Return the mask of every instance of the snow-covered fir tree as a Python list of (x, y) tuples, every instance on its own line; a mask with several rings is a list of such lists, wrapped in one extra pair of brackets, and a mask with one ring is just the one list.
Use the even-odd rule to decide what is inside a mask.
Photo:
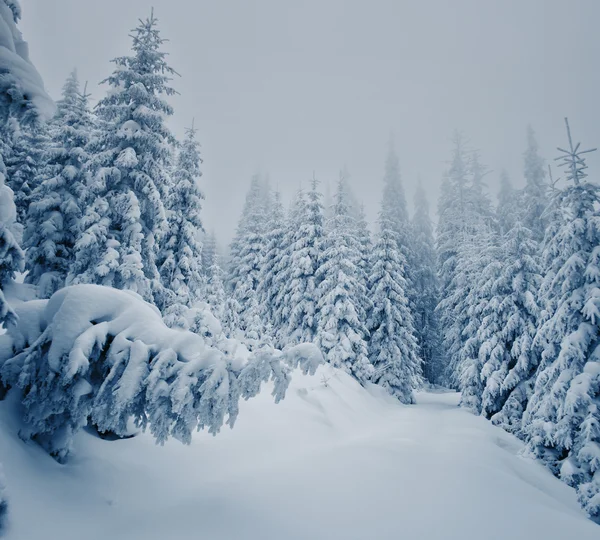
[(502, 170), (500, 176), (500, 188), (498, 194), (498, 201), (496, 209), (496, 219), (500, 234), (503, 235), (509, 232), (520, 218), (519, 211), (519, 199), (516, 192), (511, 183), (510, 179), (506, 170)]
[(168, 231), (161, 246), (158, 263), (162, 286), (165, 292), (157, 303), (158, 307), (166, 313), (180, 311), (181, 307), (176, 306), (190, 307), (199, 299), (204, 281), (202, 271), (202, 244), (199, 236), (204, 232), (201, 217), (201, 202), (204, 197), (199, 185), (201, 158), (196, 133), (192, 122), (192, 127), (186, 130), (186, 135), (180, 149), (172, 178), (172, 185), (167, 200), (167, 213)]
[(547, 218), (545, 212), (549, 204), (548, 193), (549, 186), (546, 181), (546, 172), (544, 168), (544, 160), (539, 154), (539, 149), (535, 133), (532, 127), (528, 125), (527, 132), (527, 148), (524, 154), (524, 166), (525, 186), (523, 192), (522, 210), (523, 214), (523, 225), (532, 231), (534, 241), (542, 242), (547, 224)]
[(99, 101), (96, 109), (101, 122), (101, 134), (91, 147), (93, 180), (91, 185), (94, 201), (87, 209), (82, 221), (82, 232), (76, 243), (76, 260), (69, 277), (70, 283), (97, 283), (138, 292), (147, 300), (153, 301), (153, 291), (159, 283), (156, 259), (167, 229), (167, 221), (164, 204), (170, 186), (169, 169), (172, 163), (172, 146), (175, 141), (166, 124), (166, 119), (174, 113), (166, 98), (176, 92), (168, 85), (175, 71), (167, 64), (166, 55), (161, 49), (164, 40), (160, 37), (157, 20), (152, 13), (149, 18), (140, 21), (132, 35), (133, 55), (115, 58), (116, 69), (106, 81), (110, 87), (108, 95)]
[(567, 123), (569, 146), (563, 155), (568, 185), (556, 194), (554, 219), (560, 220), (553, 236), (546, 234), (543, 259), (547, 265), (541, 303), (545, 312), (542, 316), (542, 323), (535, 337), (535, 346), (539, 354), (539, 366), (533, 393), (525, 411), (523, 423), (529, 451), (547, 463), (550, 468), (568, 483), (577, 487), (579, 498), (585, 510), (597, 521), (600, 517), (600, 421), (598, 397), (600, 393), (600, 363), (598, 357), (597, 337), (600, 329), (600, 233), (600, 187), (586, 180), (584, 153), (577, 145), (573, 145)]
[(440, 302), (437, 308), (442, 328), (444, 348), (447, 356), (447, 368), (441, 382), (457, 389), (458, 385), (457, 375), (458, 355), (462, 345), (461, 330), (456, 324), (453, 313), (463, 295), (460, 289), (464, 285), (458, 272), (458, 268), (463, 250), (462, 246), (467, 237), (467, 165), (463, 141), (459, 134), (455, 134), (453, 157), (449, 170), (442, 183), (438, 207), (437, 243), (438, 271), (440, 286)]
[(308, 215), (306, 193), (300, 188), (292, 200), (285, 224), (285, 229), (282, 239), (282, 247), (276, 256), (276, 260), (271, 263), (273, 276), (269, 292), (271, 305), (269, 306), (270, 316), (269, 323), (275, 338), (275, 343), (280, 347), (284, 347), (289, 339), (290, 319), (292, 307), (291, 301), (292, 287), (292, 273), (295, 271), (291, 263), (298, 236), (298, 231), (303, 227)]
[(396, 235), (399, 250), (405, 261), (404, 277), (408, 283), (407, 292), (410, 304), (414, 303), (412, 280), (412, 233), (410, 229), (410, 223), (405, 194), (401, 178), (398, 158), (393, 146), (394, 141), (390, 140), (385, 163), (382, 210)]
[(413, 312), (415, 332), (419, 346), (420, 355), (423, 362), (423, 374), (428, 381), (435, 384), (441, 380), (445, 366), (440, 332), (439, 315), (436, 309), (439, 299), (439, 288), (436, 270), (436, 257), (432, 223), (429, 214), (429, 206), (422, 184), (418, 184), (415, 196), (415, 212), (412, 222), (414, 263), (413, 274), (413, 285), (415, 289), (415, 303)]
[(263, 328), (257, 291), (261, 276), (261, 271), (265, 249), (265, 233), (266, 221), (265, 208), (266, 190), (264, 184), (259, 175), (255, 175), (252, 179), (243, 210), (237, 229), (236, 234), (230, 246), (230, 257), (228, 265), (228, 285), (231, 297), (235, 301), (229, 305), (240, 310), (236, 317), (238, 321), (239, 328), (244, 334), (253, 339), (262, 333)]
[(32, 193), (45, 177), (54, 173), (54, 169), (48, 166), (51, 142), (48, 124), (44, 122), (38, 122), (33, 125), (22, 126), (13, 134), (10, 152), (6, 160), (8, 184), (15, 194), (15, 203), (17, 210), (17, 219), (19, 223), (25, 224), (30, 203), (32, 199)]
[[(325, 254), (325, 241), (323, 208), (317, 179), (313, 177), (311, 188), (307, 194), (303, 215), (298, 216), (299, 222), (292, 239), (289, 262), (291, 269), (288, 294), (286, 294), (286, 301), (289, 305), (289, 319), (287, 333), (292, 343), (311, 342), (315, 340), (319, 330), (320, 306), (319, 301), (323, 292), (319, 289), (320, 281), (324, 277), (320, 272), (320, 265)], [(335, 227), (335, 220), (330, 223)], [(331, 234), (335, 234), (332, 229)]]
[(27, 249), (26, 266), (28, 273), (25, 281), (38, 286), (38, 297), (49, 298), (55, 291), (64, 286), (68, 273), (75, 259), (74, 247), (80, 230), (81, 218), (89, 202), (88, 173), (86, 169), (89, 158), (87, 148), (94, 133), (94, 122), (88, 107), (88, 96), (80, 92), (75, 70), (67, 80), (63, 88), (62, 99), (58, 102), (57, 113), (51, 124), (51, 143), (46, 155), (48, 175), (41, 175), (39, 185), (34, 189), (28, 211), (23, 242)]
[(537, 243), (532, 240), (532, 233), (518, 222), (505, 236), (497, 252), (499, 259), (492, 263), (494, 267), (489, 299), (481, 312), (481, 323), (477, 331), (478, 340), (480, 344), (479, 357), (481, 368), (480, 378), (483, 385), (481, 412), (496, 424), (511, 432), (520, 433), (521, 421), (531, 390), (531, 383), (536, 367), (532, 346), (540, 311), (536, 299), (541, 280), (540, 271), (537, 260)]
[(356, 224), (349, 212), (346, 202), (344, 180), (340, 177), (335, 197), (334, 214), (328, 225), (328, 232), (319, 267), (316, 272), (319, 317), (318, 321), (317, 342), (328, 362), (334, 366), (342, 368), (352, 375), (360, 382), (366, 382), (373, 375), (373, 367), (368, 359), (367, 342), (367, 330), (364, 322), (366, 318), (363, 298), (366, 293), (366, 285), (360, 279), (360, 246), (356, 233)]
[(414, 403), (413, 390), (421, 383), (421, 360), (419, 356), (419, 348), (413, 324), (413, 319), (405, 290), (408, 284), (403, 276), (405, 261), (400, 250), (394, 221), (388, 216), (389, 208), (383, 203), (379, 221), (380, 230), (373, 251), (372, 265), (368, 282), (368, 288), (372, 306), (368, 315), (367, 326), (370, 336), (368, 347), (368, 356), (373, 368), (372, 381), (382, 386), (403, 403)]
[(265, 228), (265, 246), (260, 273), (260, 277), (257, 287), (257, 292), (262, 315), (273, 329), (280, 324), (276, 319), (275, 300), (279, 290), (284, 285), (279, 282), (281, 267), (281, 260), (285, 253), (286, 219), (280, 192), (275, 192)]

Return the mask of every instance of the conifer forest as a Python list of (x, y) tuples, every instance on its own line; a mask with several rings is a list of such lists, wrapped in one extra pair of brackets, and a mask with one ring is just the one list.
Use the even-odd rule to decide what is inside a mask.
[[(570, 54), (600, 45), (589, 21), (600, 7), (585, 0), (502, 2), (432, 2), (431, 25), (458, 29), (453, 40), (407, 45), (391, 28), (433, 35), (424, 6), (334, 0), (300, 5), (269, 0), (209, 6), (206, 2), (89, 2), (0, 0), (0, 537), (9, 540), (130, 539), (370, 539), (600, 539), (600, 176), (598, 114), (581, 104), (598, 93), (600, 80), (561, 59), (541, 58), (518, 80), (520, 47), (502, 43), (493, 84), (460, 66), (494, 63), (473, 49), (444, 66), (415, 67), (432, 52), (449, 59), (473, 28), (488, 53), (495, 39), (554, 39)], [(436, 112), (457, 87), (463, 94), (447, 118), (474, 118), (446, 129)], [(424, 103), (383, 89), (395, 77)], [(415, 133), (411, 108), (438, 116)], [(569, 15), (580, 33), (555, 33), (555, 22)], [(549, 85), (534, 107), (525, 87), (539, 84)], [(515, 83), (523, 87), (522, 108), (509, 95)], [(377, 115), (384, 110), (382, 123), (364, 123), (365, 114)], [(305, 67), (323, 54), (323, 71)], [(489, 83), (500, 90), (478, 102)], [(288, 60), (266, 70), (270, 56)], [(448, 76), (435, 86), (427, 72)], [(228, 86), (234, 75), (248, 85)], [(556, 101), (552, 82), (564, 89)], [(428, 130), (435, 120), (446, 132)], [(473, 13), (459, 22), (449, 15)], [(488, 149), (485, 141), (508, 141)], [(53, 95), (55, 76), (63, 87)], [(245, 38), (229, 43), (238, 30)], [(211, 39), (223, 36), (211, 52)], [(510, 172), (497, 165), (506, 158)]]

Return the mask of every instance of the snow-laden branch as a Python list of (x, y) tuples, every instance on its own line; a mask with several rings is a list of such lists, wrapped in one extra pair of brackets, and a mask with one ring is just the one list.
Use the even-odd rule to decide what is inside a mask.
[(74, 434), (90, 421), (101, 432), (127, 433), (127, 422), (132, 418), (138, 426), (149, 430), (160, 444), (171, 436), (189, 444), (194, 429), (206, 429), (215, 435), (226, 421), (232, 427), (237, 416), (239, 399), (253, 397), (260, 391), (262, 382), (273, 381), (275, 402), (283, 398), (289, 383), (291, 369), (299, 367), (304, 373), (313, 373), (322, 359), (320, 352), (312, 345), (299, 345), (284, 352), (268, 347), (260, 348), (246, 358), (210, 347), (199, 335), (187, 331), (167, 328), (157, 310), (134, 293), (95, 285), (76, 285), (59, 290), (49, 300), (28, 302), (17, 307), (18, 322), (10, 326), (6, 335), (0, 337), (0, 375), (4, 384), (22, 390), (27, 435), (36, 439), (53, 455), (62, 460), (68, 455)]

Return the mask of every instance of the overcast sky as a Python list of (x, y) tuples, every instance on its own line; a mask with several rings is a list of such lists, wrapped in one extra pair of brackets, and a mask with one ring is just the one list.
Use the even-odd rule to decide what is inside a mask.
[[(370, 219), (376, 218), (381, 192), (384, 157), (390, 132), (394, 132), (407, 198), (412, 199), (418, 174), (427, 186), (433, 211), (451, 148), (452, 130), (461, 129), (492, 171), (487, 180), (493, 190), (501, 169), (506, 168), (515, 184), (520, 184), (526, 125), (530, 122), (536, 131), (544, 157), (553, 160), (556, 146), (566, 144), (563, 117), (568, 115), (576, 139), (588, 146), (600, 146), (600, 32), (600, 0), (295, 0), (23, 0), (22, 31), (30, 44), (31, 56), (53, 97), (58, 97), (65, 78), (74, 66), (96, 99), (106, 90), (97, 84), (113, 70), (109, 59), (129, 53), (129, 32), (154, 6), (172, 65), (182, 76), (172, 83), (181, 94), (171, 100), (176, 112), (171, 126), (179, 137), (195, 117), (204, 159), (202, 184), (206, 195), (204, 218), (207, 228), (215, 228), (220, 241), (228, 241), (234, 232), (251, 174), (264, 171), (287, 199), (302, 182), (306, 186), (314, 170), (321, 181), (335, 183), (340, 167), (347, 166), (356, 195), (365, 202)], [(600, 179), (600, 156), (589, 157), (590, 175)]]

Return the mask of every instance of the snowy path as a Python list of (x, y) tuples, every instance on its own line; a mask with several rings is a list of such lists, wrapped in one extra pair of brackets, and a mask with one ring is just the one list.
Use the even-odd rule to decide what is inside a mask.
[(368, 393), (343, 373), (335, 375), (326, 387), (318, 376), (295, 378), (285, 401), (275, 406), (266, 392), (242, 406), (237, 426), (214, 438), (200, 433), (189, 448), (173, 441), (161, 449), (147, 435), (124, 441), (105, 442), (84, 433), (78, 438), (75, 458), (66, 466), (58, 465), (34, 445), (22, 443), (15, 435), (16, 424), (9, 413), (9, 404), (0, 402), (0, 459), (4, 464), (11, 497), (9, 540), (101, 540), (259, 539), (263, 540), (330, 539), (459, 539), (463, 540), (600, 539), (600, 527), (587, 520), (578, 507), (574, 492), (535, 462), (519, 457), (520, 442), (484, 420), (457, 408), (457, 394), (420, 393), (417, 406), (404, 407), (382, 395)]

